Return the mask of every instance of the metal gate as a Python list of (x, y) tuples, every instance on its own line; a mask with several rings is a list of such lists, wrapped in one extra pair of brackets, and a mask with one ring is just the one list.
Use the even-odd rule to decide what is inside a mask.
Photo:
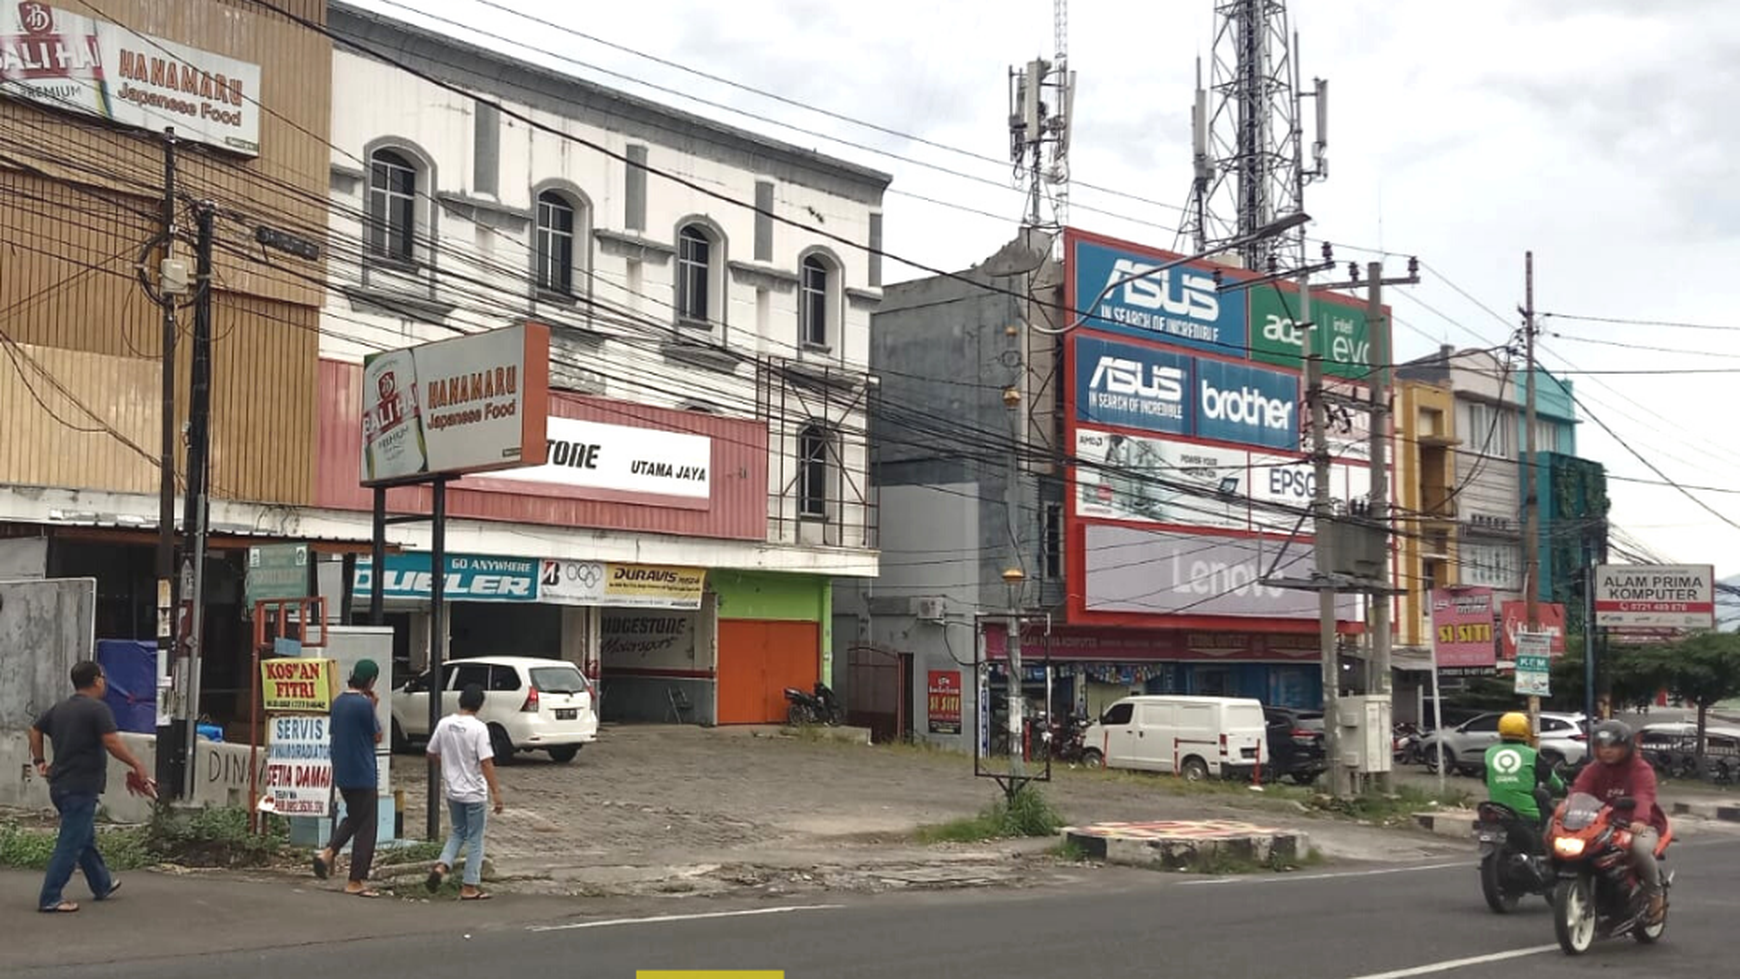
[(856, 645), (847, 651), (847, 673), (846, 696), (848, 725), (869, 728), (874, 744), (910, 739), (912, 719), (911, 688), (912, 654)]

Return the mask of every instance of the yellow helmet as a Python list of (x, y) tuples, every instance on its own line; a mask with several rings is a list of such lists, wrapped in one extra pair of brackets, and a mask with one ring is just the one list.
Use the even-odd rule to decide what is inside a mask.
[(1499, 720), (1498, 729), (1501, 738), (1509, 740), (1526, 740), (1530, 737), (1532, 730), (1527, 715), (1521, 712), (1510, 712), (1503, 715)]

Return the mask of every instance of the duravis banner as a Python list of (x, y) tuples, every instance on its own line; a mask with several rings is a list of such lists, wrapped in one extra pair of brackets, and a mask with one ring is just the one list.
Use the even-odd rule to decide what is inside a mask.
[(1300, 436), (1298, 417), (1300, 384), (1298, 375), (1242, 364), (1199, 358), (1195, 366), (1194, 409), (1196, 416), (1196, 434), (1200, 437), (1267, 448), (1294, 451), (1299, 450)]
[(1072, 272), (1076, 311), (1089, 317), (1084, 324), (1087, 328), (1126, 333), (1154, 340), (1218, 352), (1230, 356), (1243, 356), (1246, 348), (1246, 297), (1243, 291), (1219, 293), (1212, 272), (1200, 267), (1180, 266), (1137, 279), (1130, 279), (1183, 257), (1163, 252), (1138, 251), (1073, 238)]
[(702, 603), (706, 571), (699, 568), (624, 564), (607, 562), (544, 559), (541, 563), (539, 598), (546, 603), (592, 606), (661, 608), (698, 610)]
[(1187, 436), (1193, 432), (1191, 386), (1193, 359), (1184, 354), (1085, 336), (1075, 338), (1075, 386), (1078, 420)]

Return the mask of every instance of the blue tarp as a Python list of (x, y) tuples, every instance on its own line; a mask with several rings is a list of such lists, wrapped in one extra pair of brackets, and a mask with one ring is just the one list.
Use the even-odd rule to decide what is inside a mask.
[(157, 648), (155, 643), (104, 639), (96, 642), (96, 658), (108, 681), (106, 700), (113, 712), (119, 730), (133, 733), (152, 734), (156, 729), (156, 668)]

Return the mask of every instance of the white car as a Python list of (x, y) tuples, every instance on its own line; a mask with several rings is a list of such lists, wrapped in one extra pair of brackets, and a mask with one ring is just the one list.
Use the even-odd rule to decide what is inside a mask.
[[(442, 665), (442, 716), (458, 712), (459, 691), (474, 682), (485, 690), (485, 704), (477, 715), (489, 728), (496, 760), (503, 765), (512, 762), (515, 752), (545, 750), (555, 762), (570, 762), (584, 744), (597, 740), (598, 725), (592, 684), (576, 666), (563, 660), (533, 657), (489, 656), (452, 660)], [(429, 671), (425, 671), (391, 692), (392, 740), (394, 751), (407, 751), (413, 742), (425, 744), (429, 735)]]
[[(1505, 712), (1488, 712), (1449, 729), (1444, 740), (1446, 768), (1452, 773), (1480, 774), (1484, 767), (1484, 754), (1487, 748), (1499, 741), (1498, 722)], [(1558, 769), (1578, 766), (1587, 753), (1587, 740), (1582, 728), (1584, 717), (1581, 713), (1542, 712), (1540, 716), (1540, 735), (1538, 751)], [(1420, 752), (1428, 768), (1435, 770), (1438, 760), (1435, 731), (1421, 740)]]

